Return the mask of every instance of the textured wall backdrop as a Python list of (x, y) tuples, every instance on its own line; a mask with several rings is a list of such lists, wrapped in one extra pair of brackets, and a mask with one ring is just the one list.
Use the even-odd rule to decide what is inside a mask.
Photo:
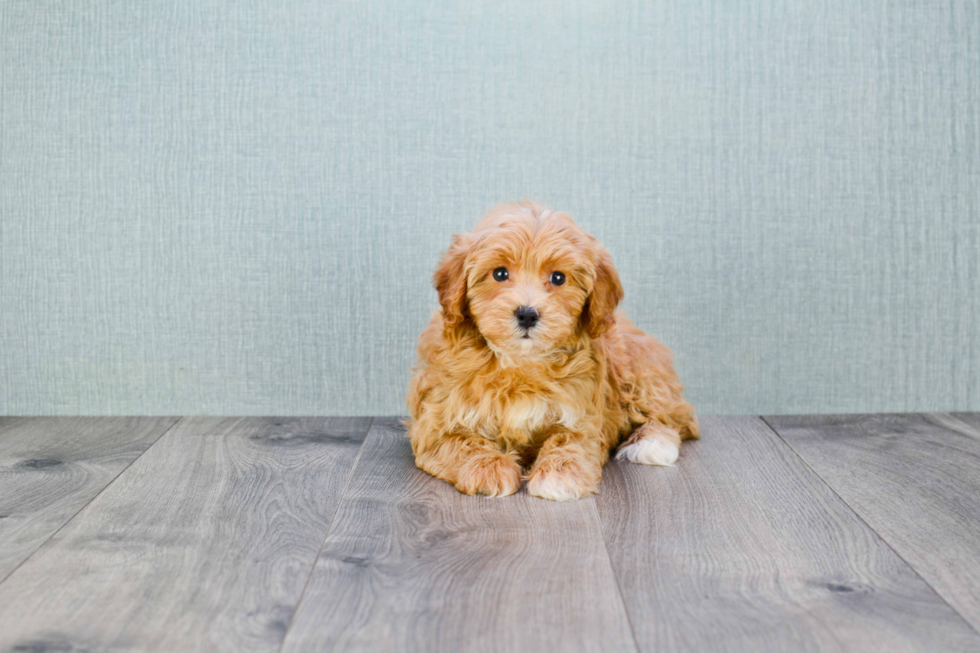
[(607, 244), (620, 268), (632, 317), (671, 346), (693, 401), (703, 413), (980, 409), (980, 20), (977, 1), (727, 0), (507, 2), (367, 2), (196, 0), (57, 2), (0, 2), (0, 413), (232, 413), (379, 414), (400, 412), (416, 337), (437, 302), (428, 280), (441, 249), (499, 199), (530, 197), (567, 211)]

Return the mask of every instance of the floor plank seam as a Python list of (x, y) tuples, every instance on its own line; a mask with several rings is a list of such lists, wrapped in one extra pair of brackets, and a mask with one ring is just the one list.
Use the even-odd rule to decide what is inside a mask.
[(5, 576), (0, 581), (0, 585), (8, 579), (21, 567), (27, 562), (62, 530), (69, 524), (83, 511), (89, 506), (112, 485), (138, 460), (142, 457), (165, 436), (173, 430), (185, 417), (181, 416), (167, 428), (145, 449), (128, 464), (88, 501), (83, 505), (26, 557), (20, 562)]
[(847, 508), (850, 512), (876, 536), (890, 550), (928, 587), (974, 632), (980, 635), (980, 631), (962, 614), (925, 578), (921, 575), (918, 569), (895, 549), (892, 545), (881, 533), (865, 520), (837, 490), (814, 469), (809, 463), (778, 431), (765, 417), (760, 415), (762, 421), (803, 463)]
[(637, 638), (630, 613), (626, 603), (626, 599), (621, 587), (619, 578), (616, 567), (613, 563), (606, 539), (606, 532), (602, 525), (602, 520), (598, 505), (593, 496), (591, 500), (601, 533), (601, 538), (607, 561), (617, 590), (630, 632), (631, 637), (634, 643), (634, 650), (638, 652), (642, 650)]
[(352, 478), (357, 467), (376, 418), (372, 416), (366, 430), (364, 438), (351, 467), (338, 501), (337, 506), (322, 540), (321, 544), (314, 558), (302, 591), (293, 609), (276, 653), (281, 653), (285, 643), (288, 638), (296, 616), (304, 599), (316, 568), (316, 566), (330, 533), (334, 527)]

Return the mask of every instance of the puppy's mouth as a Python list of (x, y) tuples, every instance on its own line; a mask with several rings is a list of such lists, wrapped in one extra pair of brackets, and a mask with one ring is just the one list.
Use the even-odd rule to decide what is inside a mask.
[(534, 339), (531, 332), (535, 330), (533, 326), (531, 327), (519, 327), (518, 330), (520, 340), (527, 340), (529, 341)]

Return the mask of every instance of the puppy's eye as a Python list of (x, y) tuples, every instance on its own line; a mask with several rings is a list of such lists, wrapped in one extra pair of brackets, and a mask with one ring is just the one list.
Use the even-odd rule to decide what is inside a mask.
[(557, 271), (552, 273), (550, 280), (551, 284), (555, 286), (559, 286), (565, 283), (566, 277), (562, 272)]
[(493, 277), (496, 281), (501, 282), (506, 280), (509, 278), (509, 274), (508, 270), (504, 267), (499, 267), (493, 271)]

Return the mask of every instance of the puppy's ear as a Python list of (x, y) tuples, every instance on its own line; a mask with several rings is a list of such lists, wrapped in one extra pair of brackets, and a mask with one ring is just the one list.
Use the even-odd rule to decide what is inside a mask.
[(612, 263), (611, 256), (605, 248), (597, 244), (596, 277), (592, 291), (587, 300), (582, 312), (582, 318), (585, 326), (592, 338), (597, 338), (606, 332), (612, 325), (614, 320), (613, 314), (617, 306), (624, 296), (624, 292), (618, 273)]
[(455, 235), (453, 242), (448, 251), (444, 253), (433, 276), (433, 284), (438, 293), (446, 326), (455, 326), (463, 322), (468, 314), (466, 293), (467, 289), (466, 274), (464, 265), (466, 256), (470, 244), (468, 235)]

